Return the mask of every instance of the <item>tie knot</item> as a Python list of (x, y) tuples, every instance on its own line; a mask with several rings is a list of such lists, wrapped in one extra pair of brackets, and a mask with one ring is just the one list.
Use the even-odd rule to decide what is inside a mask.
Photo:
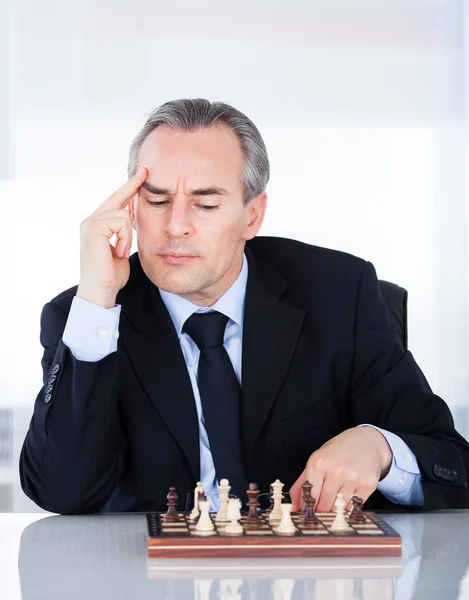
[(186, 321), (183, 327), (183, 331), (189, 335), (201, 351), (213, 347), (223, 345), (225, 329), (229, 318), (225, 315), (216, 311), (204, 313), (193, 313)]

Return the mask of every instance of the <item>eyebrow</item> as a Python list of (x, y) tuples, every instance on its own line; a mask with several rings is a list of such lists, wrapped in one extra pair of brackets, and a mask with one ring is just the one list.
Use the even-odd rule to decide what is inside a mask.
[[(214, 186), (207, 187), (199, 188), (190, 190), (189, 194), (192, 196), (201, 196), (224, 195), (230, 195), (226, 189), (220, 187)], [(150, 193), (157, 195), (168, 196), (172, 195), (169, 189), (155, 186), (147, 182), (144, 182), (141, 187), (148, 191)]]

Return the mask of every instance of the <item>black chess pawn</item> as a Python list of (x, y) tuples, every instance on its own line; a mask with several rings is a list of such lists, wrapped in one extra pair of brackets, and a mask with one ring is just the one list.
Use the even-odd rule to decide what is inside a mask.
[(306, 510), (303, 523), (305, 528), (311, 528), (315, 527), (320, 524), (319, 519), (316, 517), (315, 510), (316, 499), (311, 496), (310, 492), (306, 499)]
[(352, 496), (351, 500), (352, 504), (352, 509), (349, 515), (348, 519), (350, 523), (361, 523), (366, 521), (366, 518), (362, 511), (363, 500), (357, 496)]
[(247, 493), (249, 500), (247, 504), (249, 511), (247, 518), (246, 517), (245, 527), (253, 529), (261, 527), (262, 523), (262, 520), (257, 510), (260, 505), (258, 501), (258, 497), (260, 492), (258, 489), (257, 484), (253, 483), (250, 483)]
[(307, 480), (301, 485), (302, 493), (302, 508), (300, 512), (301, 516), (305, 517), (307, 512), (307, 502), (308, 498), (311, 498), (311, 492), (313, 485)]
[(166, 522), (179, 522), (180, 520), (179, 513), (178, 515), (177, 508), (178, 498), (175, 487), (171, 487), (167, 496), (168, 504), (167, 502), (168, 508), (166, 515), (165, 513), (164, 520)]

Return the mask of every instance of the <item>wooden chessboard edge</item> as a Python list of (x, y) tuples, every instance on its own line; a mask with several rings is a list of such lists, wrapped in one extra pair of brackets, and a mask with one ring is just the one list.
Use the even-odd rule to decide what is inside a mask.
[(218, 535), (210, 536), (172, 536), (150, 537), (148, 541), (148, 547), (164, 547), (221, 547), (225, 546), (234, 547), (258, 546), (281, 547), (335, 546), (336, 545), (358, 547), (402, 547), (401, 537), (355, 535), (351, 536), (342, 536), (335, 534), (326, 536), (308, 536), (304, 535), (286, 536), (247, 535), (233, 536), (222, 536)]
[(401, 557), (401, 546), (381, 547), (345, 546), (337, 543), (334, 547), (321, 545), (313, 547), (308, 547), (293, 545), (289, 547), (272, 547), (268, 545), (263, 547), (253, 546), (243, 546), (205, 547), (193, 548), (181, 546), (177, 546), (169, 549), (153, 547), (148, 549), (148, 556), (161, 559), (168, 558), (246, 558), (257, 557), (261, 558), (276, 557), (288, 558), (323, 557)]

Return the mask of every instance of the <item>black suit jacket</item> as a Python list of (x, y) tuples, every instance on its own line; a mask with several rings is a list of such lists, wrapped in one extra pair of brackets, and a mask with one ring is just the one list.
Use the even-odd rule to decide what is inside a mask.
[[(426, 508), (468, 507), (469, 444), (455, 431), (452, 418), (445, 401), (433, 394), (412, 356), (397, 343), (372, 265), (351, 255), (280, 238), (258, 237), (247, 244), (248, 274), (244, 320), (242, 362), (242, 432), (250, 479), (266, 492), (277, 477), (289, 488), (301, 473), (310, 454), (339, 432), (362, 423), (373, 424), (398, 434), (415, 453), (421, 470)], [(37, 397), (33, 416), (20, 459), (21, 483), (26, 494), (46, 510), (62, 513), (165, 510), (169, 485), (176, 485), (182, 510), (200, 475), (198, 424), (192, 388), (176, 331), (157, 288), (145, 276), (136, 253), (131, 258), (131, 276), (116, 300), (122, 306), (118, 351), (95, 363), (77, 361), (61, 340), (76, 287), (63, 293), (44, 306), (41, 323), (44, 385)], [(391, 503), (376, 491), (367, 503), (369, 508), (391, 507)]]

